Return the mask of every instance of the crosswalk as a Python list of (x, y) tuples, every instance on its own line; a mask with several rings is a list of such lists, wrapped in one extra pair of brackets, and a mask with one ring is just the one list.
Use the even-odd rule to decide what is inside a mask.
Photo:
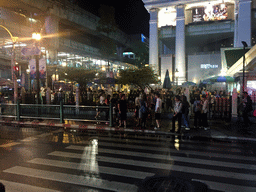
[(62, 150), (56, 150), (47, 154), (47, 156), (43, 157), (34, 158), (16, 166), (3, 170), (4, 180), (2, 176), (0, 181), (5, 185), (7, 191), (23, 191), (38, 192), (43, 191), (47, 192), (58, 191), (83, 191), (95, 192), (102, 191), (134, 192), (138, 189), (137, 184), (145, 178), (155, 175), (171, 175), (202, 182), (208, 185), (210, 191), (218, 192), (222, 191), (233, 192), (243, 191), (250, 192), (256, 192), (256, 158), (253, 154), (253, 146), (236, 143), (231, 143), (183, 141), (179, 141), (143, 139), (134, 138), (126, 139), (104, 136), (90, 139), (83, 144), (71, 144)]

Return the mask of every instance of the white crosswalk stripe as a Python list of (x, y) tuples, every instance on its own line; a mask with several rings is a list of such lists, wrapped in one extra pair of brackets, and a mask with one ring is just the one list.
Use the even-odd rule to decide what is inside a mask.
[[(16, 176), (33, 178), (52, 181), (71, 185), (101, 190), (105, 190), (121, 192), (132, 192), (137, 191), (136, 183), (149, 176), (153, 176), (157, 172), (165, 172), (185, 174), (186, 176), (195, 177), (194, 180), (200, 181), (208, 185), (211, 190), (233, 192), (243, 191), (250, 192), (256, 191), (256, 181), (255, 167), (256, 158), (252, 156), (246, 156), (241, 152), (242, 150), (239, 145), (234, 145), (234, 150), (230, 150), (230, 153), (218, 153), (219, 147), (231, 146), (228, 144), (220, 144), (209, 146), (206, 151), (198, 151), (192, 148), (193, 143), (184, 143), (185, 149), (176, 150), (170, 143), (146, 141), (140, 140), (124, 140), (107, 137), (102, 137), (97, 143), (88, 142), (88, 145), (69, 145), (64, 149), (51, 152), (45, 157), (36, 158), (29, 160), (24, 164), (5, 169), (3, 173), (16, 175)], [(56, 191), (55, 188), (49, 189), (22, 183), (0, 180), (0, 181), (6, 185), (7, 191), (19, 191), (19, 188), (23, 191)], [(20, 187), (15, 187), (16, 183)]]
[[(212, 176), (216, 176), (216, 177), (220, 176), (234, 178), (239, 179), (256, 180), (256, 175), (249, 175), (245, 174), (228, 172), (224, 171), (220, 171), (212, 170), (197, 168), (183, 166), (179, 166), (171, 164), (166, 164), (153, 162), (135, 161), (137, 160), (124, 159), (113, 157), (98, 156), (98, 160), (101, 161), (112, 163), (120, 163), (128, 165), (144, 167), (149, 168), (153, 168), (170, 170), (181, 171), (198, 174), (202, 174)], [(50, 155), (63, 157), (74, 158), (82, 159), (82, 155), (80, 154), (64, 152), (56, 151), (49, 154)]]
[(23, 184), (15, 182), (6, 181), (4, 180), (0, 180), (1, 183), (3, 183), (7, 192), (9, 191), (12, 192), (24, 192), (22, 191), (27, 192), (58, 192), (58, 191), (45, 188), (32, 186), (31, 185)]

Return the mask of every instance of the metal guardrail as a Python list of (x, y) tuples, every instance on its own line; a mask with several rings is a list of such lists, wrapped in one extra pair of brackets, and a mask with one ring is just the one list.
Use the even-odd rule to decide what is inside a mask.
[[(62, 101), (59, 105), (49, 105), (27, 104), (20, 104), (19, 102), (16, 104), (0, 104), (0, 117), (9, 117), (14, 118), (19, 121), (21, 119), (50, 119), (59, 120), (62, 124), (64, 120), (83, 121), (87, 121), (100, 123), (101, 122), (108, 122), (111, 127), (113, 125), (112, 116), (112, 105), (106, 106), (83, 106), (67, 105), (63, 105)], [(96, 118), (96, 115), (99, 111), (99, 114)]]

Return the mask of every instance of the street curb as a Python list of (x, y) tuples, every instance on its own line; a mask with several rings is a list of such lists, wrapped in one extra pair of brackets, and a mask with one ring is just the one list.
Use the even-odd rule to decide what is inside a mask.
[[(101, 132), (106, 131), (120, 132), (129, 133), (139, 133), (150, 134), (166, 136), (179, 136), (180, 134), (173, 133), (169, 132), (159, 131), (150, 130), (146, 129), (144, 130), (137, 128), (132, 129), (126, 128), (127, 129), (107, 126), (105, 125), (79, 125), (60, 123), (52, 123), (36, 122), (32, 122), (12, 121), (0, 120), (0, 124), (13, 124), (18, 125), (35, 126), (46, 127), (44, 126), (53, 127), (57, 127), (65, 129), (71, 129), (88, 130), (92, 130)], [(191, 138), (195, 137), (205, 139), (227, 140), (234, 140), (247, 141), (251, 141), (256, 142), (256, 138), (243, 137), (227, 136), (207, 136), (191, 135)], [(184, 136), (186, 135), (182, 135), (180, 136)]]
[(122, 128), (110, 127), (111, 126), (101, 125), (77, 125), (61, 123), (53, 123), (35, 122), (30, 122), (12, 121), (8, 121), (0, 120), (0, 124), (14, 124), (18, 125), (37, 126), (42, 126), (57, 127), (67, 129), (78, 129), (104, 131), (116, 131), (134, 133), (143, 133), (150, 134), (169, 135), (175, 135), (174, 133), (170, 133), (161, 131), (148, 130), (144, 130), (137, 128), (132, 129), (126, 128), (127, 129)]

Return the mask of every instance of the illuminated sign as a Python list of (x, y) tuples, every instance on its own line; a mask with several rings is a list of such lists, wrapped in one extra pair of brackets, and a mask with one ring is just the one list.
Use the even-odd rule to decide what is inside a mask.
[(227, 11), (227, 7), (225, 4), (221, 4), (215, 5), (208, 4), (207, 6), (203, 7), (197, 7), (193, 9), (192, 10), (192, 22), (210, 21), (221, 20), (226, 20), (228, 15)]
[(145, 42), (146, 37), (142, 34), (141, 35), (141, 42)]
[(218, 65), (205, 64), (201, 64), (201, 68), (207, 69), (211, 69), (218, 68)]
[(176, 9), (173, 7), (165, 7), (167, 8), (163, 8), (159, 11), (158, 16), (158, 26), (159, 28), (165, 26), (176, 26)]

